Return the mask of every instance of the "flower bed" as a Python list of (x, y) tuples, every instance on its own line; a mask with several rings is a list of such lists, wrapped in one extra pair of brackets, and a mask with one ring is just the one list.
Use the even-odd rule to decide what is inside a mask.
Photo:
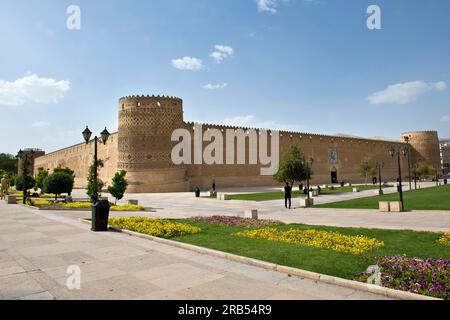
[[(439, 260), (430, 259), (420, 260), (422, 259), (409, 258), (402, 256), (386, 256), (378, 261), (378, 265), (381, 273), (381, 282), (384, 287), (416, 293), (435, 297), (443, 299), (450, 299), (450, 260), (437, 259)], [(355, 280), (365, 282), (372, 273), (364, 272), (357, 275)]]
[(337, 232), (314, 230), (304, 230), (290, 229), (286, 231), (268, 227), (266, 228), (258, 229), (235, 233), (235, 236), (258, 239), (262, 239), (294, 244), (299, 244), (312, 247), (331, 249), (335, 251), (353, 254), (361, 254), (384, 247), (384, 243), (376, 239), (363, 236), (348, 236)]
[[(92, 208), (92, 204), (89, 202), (71, 202), (67, 203), (61, 202), (55, 202), (50, 200), (40, 199), (27, 199), (27, 204), (33, 206), (43, 209), (56, 209), (54, 210), (63, 209), (71, 209), (88, 210)], [(111, 211), (143, 211), (146, 209), (142, 206), (138, 205), (112, 205), (110, 208)], [(18, 203), (22, 203), (19, 200)]]
[(170, 238), (184, 235), (197, 233), (201, 231), (200, 228), (177, 222), (173, 222), (168, 220), (162, 220), (143, 217), (125, 217), (123, 218), (115, 218), (109, 219), (109, 225), (117, 228), (124, 229), (141, 233), (153, 236), (164, 238)]
[(437, 242), (439, 243), (437, 244), (444, 245), (449, 245), (450, 247), (450, 232), (448, 232), (442, 236)]
[(284, 224), (283, 222), (272, 220), (262, 220), (258, 219), (244, 218), (233, 216), (213, 216), (209, 217), (193, 217), (192, 220), (201, 222), (231, 226), (243, 227), (252, 228), (257, 228), (274, 225)]

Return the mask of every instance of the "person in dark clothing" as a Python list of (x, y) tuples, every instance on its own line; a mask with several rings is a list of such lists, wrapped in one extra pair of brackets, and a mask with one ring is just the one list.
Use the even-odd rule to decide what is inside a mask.
[(212, 191), (216, 191), (216, 184), (214, 179), (213, 178), (212, 187)]
[(292, 191), (292, 186), (290, 186), (288, 182), (286, 182), (286, 186), (284, 188), (285, 203), (285, 207), (291, 209), (291, 205)]
[(318, 186), (317, 187), (318, 194), (322, 193), (321, 192), (321, 188), (322, 187)]
[(308, 190), (306, 186), (305, 186), (303, 190), (303, 192), (306, 196), (308, 194)]
[(197, 186), (195, 190), (195, 195), (198, 199), (200, 196), (200, 190), (198, 186)]

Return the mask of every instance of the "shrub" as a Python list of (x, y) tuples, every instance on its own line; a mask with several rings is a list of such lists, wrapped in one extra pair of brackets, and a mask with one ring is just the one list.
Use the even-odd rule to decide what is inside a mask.
[(181, 223), (164, 220), (155, 219), (143, 217), (126, 217), (124, 218), (115, 218), (109, 219), (109, 224), (117, 228), (129, 230), (145, 234), (163, 238), (170, 238), (183, 235), (190, 234), (194, 234), (199, 232), (202, 230), (200, 228)]
[(35, 177), (35, 184), (34, 189), (36, 192), (39, 188), (42, 191), (44, 188), (44, 182), (46, 178), (47, 178), (49, 174), (48, 171), (41, 167), (39, 167), (38, 170), (38, 172)]
[(63, 172), (55, 172), (50, 175), (44, 180), (44, 192), (51, 193), (55, 195), (55, 199), (57, 199), (57, 195), (64, 193), (70, 194), (72, 190), (74, 181), (73, 180), (73, 176)]
[(450, 245), (450, 231), (448, 232), (441, 237), (437, 242), (439, 243), (437, 244), (444, 245)]
[[(378, 262), (378, 267), (380, 268), (382, 285), (389, 288), (406, 291), (419, 294), (431, 296), (443, 299), (450, 299), (450, 260), (435, 259), (425, 259), (425, 260), (396, 255), (398, 256), (388, 256), (381, 258)], [(358, 274), (355, 280), (359, 281), (366, 282), (371, 273), (365, 272)]]
[(112, 180), (112, 184), (108, 189), (111, 195), (115, 197), (115, 205), (117, 201), (118, 200), (122, 199), (124, 195), (127, 188), (128, 184), (127, 180), (125, 179), (126, 173), (126, 171), (122, 170), (117, 172), (116, 173)]
[(283, 242), (285, 243), (298, 244), (313, 247), (331, 249), (335, 251), (358, 255), (380, 248), (384, 247), (384, 243), (376, 239), (363, 236), (350, 236), (331, 231), (305, 230), (290, 229), (286, 231), (267, 227), (265, 228), (240, 232), (233, 234), (236, 236), (249, 238), (260, 239)]
[(266, 226), (284, 224), (283, 222), (272, 220), (264, 220), (256, 219), (244, 218), (233, 216), (213, 216), (209, 217), (194, 217), (190, 219), (201, 222), (231, 226), (243, 227), (252, 228), (258, 228)]
[(34, 187), (35, 183), (35, 180), (30, 176), (20, 176), (15, 179), (15, 185), (16, 189), (22, 191), (26, 191)]

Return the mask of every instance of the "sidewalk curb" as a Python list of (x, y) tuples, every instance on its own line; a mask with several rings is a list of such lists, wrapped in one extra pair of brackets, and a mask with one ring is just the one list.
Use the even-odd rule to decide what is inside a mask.
[[(393, 289), (378, 286), (322, 274), (295, 268), (285, 266), (246, 257), (194, 245), (175, 241), (143, 234), (128, 230), (109, 227), (110, 231), (127, 234), (136, 237), (153, 241), (171, 246), (196, 252), (202, 254), (208, 255), (265, 269), (279, 272), (294, 276), (311, 280), (367, 292), (385, 296), (390, 298), (404, 300), (441, 300), (441, 299)], [(86, 223), (91, 221), (80, 217), (79, 221)]]

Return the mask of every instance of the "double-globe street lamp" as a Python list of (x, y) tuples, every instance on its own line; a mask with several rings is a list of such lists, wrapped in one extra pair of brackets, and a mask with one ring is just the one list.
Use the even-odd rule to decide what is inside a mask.
[(376, 163), (376, 167), (378, 170), (379, 189), (379, 195), (381, 195), (383, 194), (382, 185), (382, 179), (381, 172), (383, 167), (384, 169), (384, 165), (385, 165), (383, 161), (377, 161)]
[[(98, 163), (97, 146), (98, 138), (96, 135), (94, 138), (94, 163), (93, 161), (94, 168), (93, 173), (94, 177), (93, 186), (93, 203), (95, 203), (98, 199), (98, 183), (97, 185), (98, 180), (97, 176), (98, 172)], [(87, 125), (86, 128), (82, 133), (83, 137), (87, 145), (90, 141), (90, 140), (92, 133), (89, 129)], [(100, 134), (102, 143), (105, 145), (110, 135), (108, 131), (105, 126), (105, 128)]]
[(404, 209), (404, 202), (403, 195), (402, 180), (401, 161), (400, 157), (402, 153), (406, 157), (408, 153), (408, 148), (406, 147), (400, 147), (396, 148), (392, 145), (388, 150), (388, 151), (392, 158), (397, 155), (398, 169), (398, 184), (399, 182), (398, 191), (400, 195), (401, 209), (402, 212)]
[(409, 190), (412, 190), (411, 170), (410, 152), (410, 146), (409, 141), (410, 143), (410, 138), (409, 136), (405, 136), (404, 139), (407, 145), (407, 149), (408, 165), (408, 171), (409, 186)]
[(313, 165), (314, 161), (315, 160), (311, 157), (303, 163), (306, 167), (306, 171), (307, 187), (307, 193), (308, 205), (310, 201), (310, 185), (311, 169)]

